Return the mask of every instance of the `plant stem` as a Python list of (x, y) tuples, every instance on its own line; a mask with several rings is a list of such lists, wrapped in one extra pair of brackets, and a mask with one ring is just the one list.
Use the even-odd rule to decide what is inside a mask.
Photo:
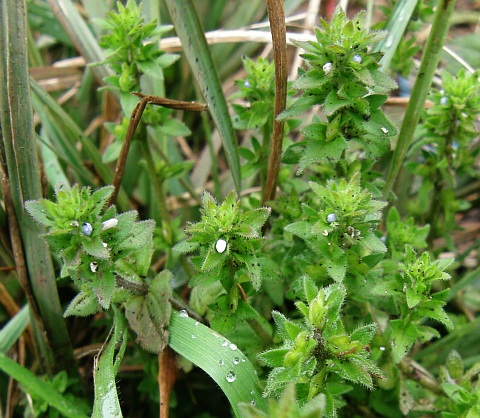
[(267, 0), (267, 6), (272, 36), (275, 66), (275, 101), (273, 131), (271, 145), (271, 149), (269, 158), (268, 169), (264, 192), (262, 198), (262, 204), (275, 198), (281, 155), (284, 127), (284, 120), (276, 120), (276, 117), (284, 110), (286, 105), (287, 85), (288, 70), (287, 57), (286, 37), (285, 14), (283, 0)]
[(394, 153), (384, 192), (384, 196), (388, 196), (397, 177), (400, 171), (408, 149), (412, 141), (415, 129), (418, 123), (433, 77), (438, 65), (443, 46), (450, 26), (450, 22), (456, 1), (454, 0), (440, 0), (438, 3), (433, 23), (423, 56), (419, 71), (406, 111)]
[(156, 198), (162, 224), (162, 232), (167, 243), (172, 244), (172, 232), (170, 215), (166, 205), (166, 197), (163, 188), (163, 181), (158, 176), (156, 172), (155, 166), (148, 143), (148, 137), (146, 134), (144, 138), (140, 140), (142, 151), (147, 164), (147, 168), (149, 176), (153, 189), (155, 197)]

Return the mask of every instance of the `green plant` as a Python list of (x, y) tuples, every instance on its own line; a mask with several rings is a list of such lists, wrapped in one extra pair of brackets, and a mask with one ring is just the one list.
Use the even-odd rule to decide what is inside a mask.
[(407, 168), (417, 176), (422, 178), (421, 186), (418, 191), (418, 196), (408, 207), (411, 212), (431, 224), (433, 229), (432, 239), (441, 236), (447, 236), (455, 227), (455, 214), (459, 211), (468, 208), (468, 202), (457, 199), (453, 191), (458, 181), (466, 177), (478, 178), (478, 171), (475, 167), (475, 161), (478, 155), (478, 150), (474, 143), (476, 135), (475, 121), (480, 111), (480, 84), (478, 80), (478, 74), (466, 74), (463, 70), (455, 77), (443, 71), (442, 75), (443, 85), (441, 90), (434, 89), (429, 96), (432, 106), (423, 113), (418, 133), (418, 139), (409, 152), (420, 160), (408, 162)]
[(312, 164), (328, 161), (335, 163), (346, 156), (346, 149), (355, 149), (352, 144), (357, 142), (368, 158), (378, 158), (390, 149), (388, 139), (396, 134), (396, 130), (380, 108), (387, 98), (386, 93), (396, 87), (396, 83), (385, 73), (381, 71), (379, 62), (382, 55), (380, 52), (373, 52), (369, 48), (379, 42), (387, 34), (380, 32), (368, 32), (365, 28), (365, 13), (359, 13), (353, 20), (349, 20), (341, 9), (337, 8), (330, 22), (321, 19), (322, 29), (316, 28), (317, 42), (294, 42), (307, 52), (302, 55), (308, 65), (308, 69), (292, 86), (305, 93), (288, 109), (282, 114), (284, 118), (305, 111), (315, 105), (321, 105), (327, 121), (315, 123), (303, 128), (302, 132), (306, 138), (305, 142), (292, 145), (304, 149), (299, 159), (301, 171)]
[[(395, 1), (387, 25), (389, 33), (371, 31), (374, 2), (350, 20), (340, 7), (309, 39), (295, 44), (304, 50), (305, 67), (289, 69), (300, 77), (292, 83), (297, 97), (288, 89), (284, 39), (283, 13), (289, 15), (297, 3), (267, 0), (274, 49), (273, 60), (252, 58), (253, 45), (207, 45), (232, 32), (205, 34), (203, 28), (242, 27), (267, 18), (259, 0), (243, 5), (218, 1), (212, 9), (186, 0), (164, 1), (185, 54), (167, 54), (178, 39), (160, 39), (169, 29), (163, 8), (153, 1), (119, 3), (113, 12), (104, 3), (84, 2), (81, 16), (71, 0), (54, 0), (58, 17), (37, 6), (30, 9), (31, 21), (46, 22), (57, 45), (42, 56), (38, 31), (14, 36), (19, 9), (2, 4), (1, 39), (7, 53), (0, 64), (9, 94), (0, 93), (2, 149), (1, 153), (0, 258), (7, 269), (1, 269), (0, 320), (7, 321), (22, 296), (12, 283), (29, 276), (34, 282), (42, 273), (59, 286), (64, 315), (58, 328), (70, 329), (81, 369), (60, 367), (59, 375), (48, 368), (32, 372), (38, 358), (20, 338), (30, 317), (25, 307), (0, 331), (0, 369), (21, 384), (21, 390), (34, 400), (10, 406), (15, 413), (84, 416), (89, 408), (94, 416), (163, 416), (213, 416), (229, 408), (236, 417), (422, 416), (426, 414), (471, 418), (478, 415), (478, 359), (480, 294), (477, 289), (478, 268), (471, 268), (473, 243), (466, 248), (449, 235), (459, 226), (458, 213), (476, 200), (476, 119), (478, 112), (478, 75), (440, 73), (444, 92), (435, 91), (416, 131), (418, 140), (410, 144), (444, 42), (454, 3), (441, 0), (431, 9), (431, 2)], [(11, 100), (26, 97), (18, 106), (26, 112), (31, 101), (18, 86), (26, 86), (26, 67), (8, 60), (27, 37), (32, 62), (48, 65), (50, 56), (72, 56), (72, 44), (89, 63), (74, 99), (61, 105), (38, 83), (31, 81), (33, 106), (39, 116), (38, 145), (46, 176), (42, 197), (35, 159), (23, 159), (25, 130)], [(395, 84), (387, 71), (410, 72), (409, 58), (415, 51), (411, 31), (433, 10), (433, 25), (399, 136), (391, 120), (402, 119), (385, 105)], [(42, 271), (23, 267), (20, 248), (26, 248), (31, 262), (36, 256), (29, 244), (32, 236), (48, 243), (54, 262)], [(238, 66), (242, 55), (247, 55), (230, 111), (223, 93), (230, 87), (219, 79)], [(87, 125), (102, 106), (114, 138)], [(35, 294), (22, 282), (34, 315), (43, 320), (44, 314), (35, 312)], [(442, 253), (441, 235), (458, 257), (456, 263)], [(100, 18), (97, 42), (84, 18)], [(21, 236), (15, 231), (15, 217), (33, 227)], [(105, 81), (108, 94), (92, 95), (96, 79)], [(0, 375), (0, 406), (11, 384)], [(393, 181), (404, 166), (402, 187), (392, 189)], [(78, 370), (92, 393), (84, 393), (76, 375)], [(45, 315), (46, 337), (57, 324)], [(31, 156), (35, 156), (33, 142), (26, 142)], [(286, 96), (290, 96), (287, 110), (281, 113)], [(203, 110), (200, 117), (184, 110)], [(207, 104), (193, 102), (199, 94)], [(67, 30), (59, 31), (56, 18)], [(244, 140), (238, 149), (236, 135)]]
[(360, 327), (351, 333), (347, 333), (341, 319), (340, 312), (346, 296), (346, 290), (343, 285), (335, 284), (319, 290), (311, 278), (303, 276), (305, 303), (300, 301), (295, 303), (304, 318), (300, 321), (290, 321), (277, 311), (273, 313), (279, 335), (284, 343), (279, 347), (259, 354), (258, 358), (273, 369), (269, 374), (264, 392), (266, 396), (274, 394), (278, 396), (281, 390), (291, 381), (297, 384), (297, 402), (302, 406), (320, 394), (326, 401), (324, 414), (335, 417), (337, 408), (343, 404), (339, 396), (353, 389), (344, 382), (357, 383), (373, 389), (373, 377), (382, 378), (382, 373), (375, 363), (369, 359), (368, 353), (365, 349), (376, 333), (376, 324), (368, 324)]

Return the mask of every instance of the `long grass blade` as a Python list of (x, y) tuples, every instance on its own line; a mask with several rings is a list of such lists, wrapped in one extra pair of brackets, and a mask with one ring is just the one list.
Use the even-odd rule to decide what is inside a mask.
[(250, 361), (238, 350), (236, 346), (204, 325), (197, 322), (193, 319), (174, 312), (171, 317), (169, 328), (170, 335), (169, 344), (172, 349), (202, 369), (217, 383), (228, 399), (236, 416), (239, 417), (238, 403), (243, 402), (255, 404), (258, 409), (266, 412), (266, 405), (259, 388), (259, 381), (254, 368)]
[(185, 53), (195, 79), (198, 84), (207, 103), (214, 122), (221, 135), (225, 152), (237, 193), (240, 194), (241, 186), (241, 179), (239, 157), (237, 143), (225, 97), (208, 46), (206, 39), (196, 12), (191, 0), (166, 0), (166, 4)]

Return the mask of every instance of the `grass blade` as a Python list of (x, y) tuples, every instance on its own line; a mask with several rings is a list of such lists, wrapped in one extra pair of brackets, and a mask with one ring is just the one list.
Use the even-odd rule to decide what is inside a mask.
[(166, 4), (185, 53), (195, 79), (198, 84), (207, 103), (214, 122), (222, 138), (223, 145), (232, 175), (235, 187), (239, 196), (241, 188), (241, 177), (237, 143), (225, 97), (210, 52), (206, 39), (196, 12), (191, 0), (166, 0)]
[(374, 49), (378, 51), (384, 51), (384, 55), (380, 62), (382, 65), (385, 72), (389, 67), (394, 54), (400, 42), (404, 35), (405, 30), (409, 22), (418, 0), (399, 0), (397, 3), (393, 11), (387, 24), (386, 30), (388, 31), (388, 36), (376, 45)]
[(219, 386), (228, 398), (236, 416), (239, 417), (238, 403), (243, 402), (254, 402), (259, 410), (266, 411), (266, 405), (259, 388), (259, 381), (252, 364), (239, 350), (226, 339), (209, 328), (197, 322), (191, 318), (181, 316), (175, 311), (171, 317), (169, 328), (170, 336), (169, 344), (172, 349), (205, 371)]
[(25, 305), (0, 331), (0, 353), (6, 353), (15, 343), (24, 331), (28, 324), (29, 320), (29, 306)]
[(76, 402), (68, 401), (47, 382), (40, 379), (30, 371), (9, 358), (0, 351), (0, 370), (12, 377), (21, 384), (23, 388), (26, 392), (42, 399), (65, 416), (73, 418), (88, 418), (82, 410), (78, 409), (75, 403)]

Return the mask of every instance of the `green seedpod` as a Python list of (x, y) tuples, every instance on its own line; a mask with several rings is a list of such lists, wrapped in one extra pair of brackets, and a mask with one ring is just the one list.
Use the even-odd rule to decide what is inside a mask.
[(321, 291), (316, 298), (312, 301), (310, 305), (308, 314), (308, 318), (311, 324), (315, 327), (319, 329), (323, 329), (326, 319), (327, 309), (325, 305), (325, 295), (323, 291)]
[(284, 367), (289, 368), (291, 368), (295, 366), (303, 357), (303, 353), (297, 349), (293, 349), (286, 354), (284, 358)]
[(463, 361), (460, 355), (457, 351), (453, 350), (449, 354), (446, 361), (446, 367), (451, 378), (457, 379), (463, 376), (464, 372), (464, 366)]

